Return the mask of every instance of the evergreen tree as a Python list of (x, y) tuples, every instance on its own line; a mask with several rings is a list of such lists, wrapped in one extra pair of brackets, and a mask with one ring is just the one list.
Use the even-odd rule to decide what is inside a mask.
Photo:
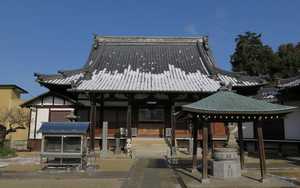
[(280, 45), (276, 54), (279, 60), (279, 62), (281, 66), (280, 72), (280, 76), (284, 78), (289, 77), (295, 76), (295, 75), (299, 74), (300, 66), (300, 43), (299, 43), (295, 45), (291, 43), (286, 43), (288, 44), (284, 44)]
[(274, 54), (272, 49), (268, 46), (263, 44), (261, 40), (261, 35), (253, 32), (247, 32), (244, 34), (240, 35), (235, 39), (236, 45), (234, 54), (232, 54), (230, 62), (231, 62), (233, 71), (239, 72), (243, 71), (252, 76), (256, 76), (263, 75), (270, 77), (270, 78), (274, 76), (273, 72), (270, 71), (271, 65), (273, 62), (272, 69), (274, 71), (278, 71), (278, 63), (277, 65), (278, 58)]

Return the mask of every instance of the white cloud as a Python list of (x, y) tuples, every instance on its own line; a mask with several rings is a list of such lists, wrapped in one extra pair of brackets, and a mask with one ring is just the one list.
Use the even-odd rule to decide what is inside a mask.
[(184, 32), (188, 34), (198, 34), (198, 32), (196, 26), (193, 24), (187, 24), (189, 25), (185, 25), (184, 28)]

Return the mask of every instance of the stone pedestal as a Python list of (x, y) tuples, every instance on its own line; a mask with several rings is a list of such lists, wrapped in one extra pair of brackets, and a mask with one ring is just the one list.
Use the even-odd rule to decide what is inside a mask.
[(213, 161), (213, 176), (221, 178), (231, 178), (240, 177), (241, 175), (241, 169), (240, 164), (238, 160), (233, 160), (235, 161)]
[(234, 148), (216, 148), (214, 152), (213, 160), (212, 164), (213, 168), (213, 176), (221, 178), (233, 178), (240, 177), (241, 175), (241, 168), (238, 153), (237, 155), (237, 150)]

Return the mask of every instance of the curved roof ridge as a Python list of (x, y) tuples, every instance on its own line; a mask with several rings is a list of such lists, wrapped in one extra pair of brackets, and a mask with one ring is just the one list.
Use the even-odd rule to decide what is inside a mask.
[(174, 43), (196, 42), (198, 41), (203, 42), (206, 37), (207, 39), (207, 36), (106, 36), (96, 35), (95, 38), (95, 40), (101, 43), (102, 42), (111, 42), (116, 43), (120, 42), (133, 43), (159, 43), (163, 42), (163, 43), (167, 42)]

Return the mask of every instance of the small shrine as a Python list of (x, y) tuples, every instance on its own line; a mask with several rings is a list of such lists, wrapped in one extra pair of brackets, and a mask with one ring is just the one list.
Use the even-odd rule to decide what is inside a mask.
[[(274, 104), (237, 94), (232, 91), (222, 89), (216, 93), (199, 101), (186, 105), (181, 106), (183, 111), (187, 116), (192, 117), (193, 125), (193, 138), (193, 171), (196, 171), (198, 167), (197, 158), (197, 133), (198, 129), (202, 130), (202, 181), (204, 183), (209, 182), (208, 173), (209, 161), (212, 165), (212, 176), (224, 178), (240, 176), (241, 171), (244, 167), (244, 148), (242, 126), (242, 122), (254, 122), (255, 131), (256, 131), (261, 174), (261, 181), (263, 182), (266, 177), (266, 167), (264, 146), (262, 126), (267, 126), (261, 122), (264, 120), (274, 120), (282, 118), (289, 113), (293, 111), (296, 107)], [(212, 160), (208, 161), (208, 127), (210, 122), (224, 122), (226, 125), (229, 131), (227, 143), (223, 148), (212, 148)], [(233, 134), (236, 130), (238, 133), (238, 145)]]
[(83, 122), (50, 122), (48, 123), (43, 123), (39, 131), (42, 133), (41, 154), (41, 164), (45, 167), (76, 167), (85, 168), (87, 163), (87, 156), (88, 152), (87, 148), (87, 139), (88, 133), (89, 123)]

